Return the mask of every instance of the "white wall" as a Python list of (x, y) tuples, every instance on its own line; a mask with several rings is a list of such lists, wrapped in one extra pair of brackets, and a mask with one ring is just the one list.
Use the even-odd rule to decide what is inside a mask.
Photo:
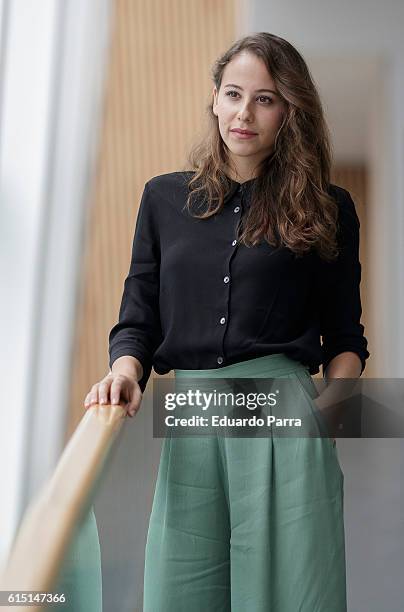
[(1, 210), (2, 288), (3, 298), (1, 302), (2, 342), (2, 371), (7, 381), (6, 397), (7, 401), (2, 410), (1, 443), (2, 529), (1, 546), (6, 546), (10, 530), (15, 520), (20, 491), (28, 410), (31, 395), (29, 385), (32, 362), (31, 358), (32, 314), (35, 309), (35, 298), (40, 229), (45, 186), (45, 174), (49, 108), (56, 13), (56, 5), (50, 0), (46, 0), (37, 7), (18, 2), (8, 4), (7, 23), (2, 24), (7, 38), (3, 45), (1, 140), (0, 196)]
[(2, 290), (1, 311), (2, 338), (1, 367), (3, 383), (2, 410), (0, 414), (0, 454), (2, 501), (0, 508), (0, 561), (4, 560), (18, 521), (30, 497), (51, 472), (62, 449), (77, 291), (79, 284), (79, 268), (87, 209), (87, 197), (95, 159), (97, 127), (101, 108), (104, 67), (108, 43), (110, 12), (110, 0), (71, 0), (67, 2), (13, 0), (2, 4), (2, 27), (0, 90), (0, 130), (1, 276)]

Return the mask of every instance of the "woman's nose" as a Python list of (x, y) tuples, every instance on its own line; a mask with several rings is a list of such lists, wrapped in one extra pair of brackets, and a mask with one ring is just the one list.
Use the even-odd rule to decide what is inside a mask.
[(238, 115), (240, 120), (246, 120), (251, 118), (252, 114), (250, 106), (246, 105), (240, 109)]

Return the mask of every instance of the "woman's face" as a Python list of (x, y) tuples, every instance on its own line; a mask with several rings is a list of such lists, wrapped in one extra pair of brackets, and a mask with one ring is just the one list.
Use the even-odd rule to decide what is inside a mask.
[[(273, 147), (276, 135), (282, 122), (287, 107), (277, 92), (276, 87), (263, 61), (251, 52), (241, 52), (226, 65), (223, 74), (220, 89), (213, 88), (213, 112), (218, 118), (219, 131), (224, 142), (228, 148), (228, 154), (235, 167), (239, 169), (241, 174), (246, 174), (249, 170), (253, 171), (265, 158), (273, 152)], [(234, 130), (247, 130), (255, 134), (250, 136), (244, 136)]]

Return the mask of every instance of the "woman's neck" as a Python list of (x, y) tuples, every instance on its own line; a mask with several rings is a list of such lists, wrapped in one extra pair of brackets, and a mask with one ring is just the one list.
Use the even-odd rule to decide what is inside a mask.
[(254, 178), (258, 177), (258, 172), (257, 168), (248, 168), (242, 169), (238, 168), (236, 169), (227, 165), (224, 170), (225, 174), (231, 179), (239, 183), (243, 183)]

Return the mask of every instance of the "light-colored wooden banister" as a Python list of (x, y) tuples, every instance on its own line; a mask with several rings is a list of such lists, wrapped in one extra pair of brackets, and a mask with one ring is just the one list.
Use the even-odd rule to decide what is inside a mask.
[[(7, 591), (13, 590), (51, 592), (58, 575), (76, 526), (90, 506), (101, 475), (110, 453), (111, 447), (126, 417), (126, 412), (121, 405), (109, 406), (96, 405), (87, 410), (65, 448), (53, 474), (28, 506), (22, 519), (5, 566), (0, 576), (0, 590)], [(30, 605), (10, 608), (30, 612), (43, 608)]]

